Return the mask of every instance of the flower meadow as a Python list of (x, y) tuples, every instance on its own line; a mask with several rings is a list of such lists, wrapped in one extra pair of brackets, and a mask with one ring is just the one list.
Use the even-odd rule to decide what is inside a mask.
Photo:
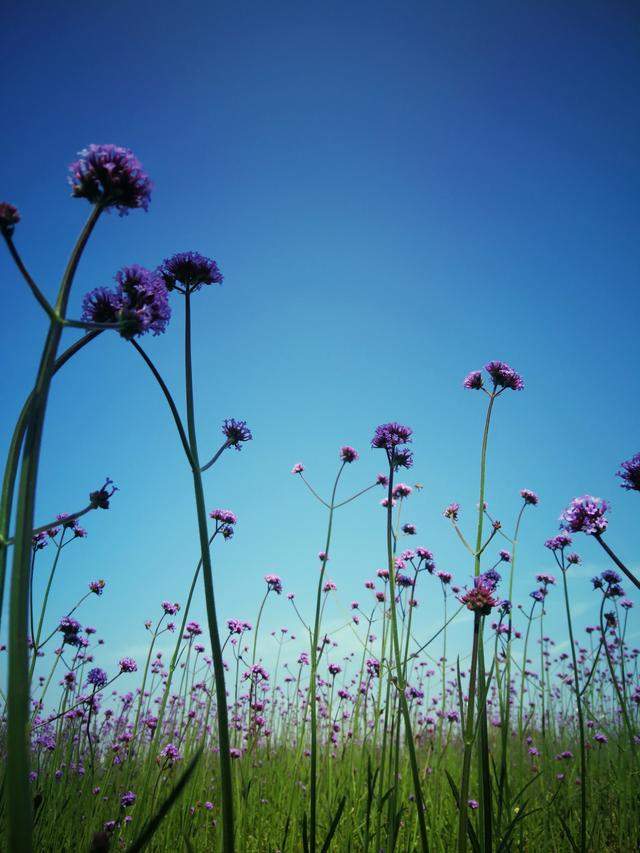
[[(0, 202), (0, 230), (16, 269), (49, 322), (33, 387), (16, 419), (4, 471), (0, 512), (0, 608), (3, 617), (1, 746), (3, 757), (0, 821), (4, 849), (17, 853), (33, 851), (306, 851), (502, 851), (517, 850), (630, 851), (640, 846), (638, 758), (640, 749), (640, 650), (631, 644), (639, 578), (616, 550), (608, 500), (585, 494), (558, 508), (559, 523), (540, 544), (536, 570), (520, 565), (518, 546), (529, 516), (543, 498), (527, 487), (512, 496), (512, 518), (503, 522), (492, 513), (489, 445), (492, 423), (515, 395), (526, 394), (524, 379), (507, 363), (495, 359), (460, 380), (461, 407), (482, 407), (485, 425), (479, 440), (477, 505), (448, 504), (437, 521), (448, 524), (460, 550), (456, 573), (443, 569), (411, 518), (420, 483), (408, 482), (420, 441), (409, 425), (393, 421), (371, 426), (370, 448), (341, 447), (337, 435), (333, 488), (322, 495), (300, 461), (284, 472), (325, 513), (326, 529), (315, 531), (323, 550), (310, 549), (315, 604), (309, 613), (297, 605), (293, 580), (265, 571), (263, 598), (242, 614), (222, 614), (217, 607), (214, 556), (236, 535), (237, 517), (231, 509), (211, 507), (205, 491), (219, 462), (241, 466), (246, 452), (261, 452), (247, 422), (221, 414), (218, 446), (206, 448), (198, 433), (192, 358), (192, 315), (224, 279), (216, 261), (192, 249), (158, 261), (154, 270), (133, 263), (113, 273), (113, 283), (84, 293), (80, 318), (67, 317), (67, 306), (85, 247), (104, 215), (148, 210), (152, 182), (133, 152), (114, 145), (89, 145), (68, 168), (71, 196), (89, 203), (88, 218), (70, 254), (54, 303), (39, 289), (13, 239), (25, 225), (11, 202)], [(101, 516), (96, 539), (120, 487), (106, 477), (73, 512), (49, 520), (36, 517), (38, 472), (53, 377), (102, 334), (115, 335), (141, 359), (176, 429), (176, 454), (192, 474), (199, 560), (173, 600), (159, 601), (140, 617), (148, 648), (144, 657), (123, 656), (105, 670), (95, 662), (106, 659), (99, 628), (83, 620), (83, 603), (99, 596), (109, 620), (108, 584), (90, 576), (80, 590), (63, 578), (66, 549), (93, 548), (83, 524), (87, 515)], [(379, 503), (379, 567), (358, 567), (363, 590), (338, 631), (327, 629), (327, 606), (341, 583), (329, 568), (341, 545), (341, 510), (355, 500)], [(143, 346), (145, 335), (183, 334), (184, 399), (178, 399)], [(586, 627), (572, 612), (572, 587), (586, 581), (574, 574), (585, 549), (597, 553), (600, 569), (591, 581), (592, 606)], [(610, 478), (621, 500), (639, 500), (640, 453), (624, 460)], [(287, 625), (275, 636), (276, 662), (265, 660), (264, 612), (276, 606), (287, 609)], [(358, 460), (364, 452), (373, 454), (380, 472), (372, 483), (358, 482)], [(551, 637), (544, 621), (550, 605), (564, 612), (565, 634)], [(530, 576), (531, 593), (523, 602), (513, 599), (515, 574)], [(70, 593), (66, 612), (53, 612), (50, 592), (58, 585)], [(177, 300), (184, 301), (184, 328), (176, 331), (170, 315)], [(429, 632), (416, 628), (415, 608), (428, 611)], [(452, 632), (464, 637), (465, 654), (450, 652)], [(192, 618), (196, 603), (206, 605), (206, 624)], [(63, 349), (65, 328), (76, 340)]]

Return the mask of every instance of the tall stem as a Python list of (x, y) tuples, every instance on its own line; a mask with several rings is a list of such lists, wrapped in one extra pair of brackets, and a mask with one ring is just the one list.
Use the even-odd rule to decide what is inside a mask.
[(214, 670), (217, 705), (217, 714), (223, 822), (223, 848), (226, 853), (234, 853), (233, 794), (228, 722), (227, 701), (223, 663), (215, 603), (204, 491), (199, 461), (195, 420), (191, 344), (191, 294), (188, 288), (185, 297), (185, 371), (187, 428), (194, 486), (194, 493), (199, 531), (206, 605)]
[(478, 654), (481, 620), (480, 614), (475, 611), (474, 616), (473, 639), (468, 698), (467, 703), (467, 716), (464, 728), (464, 746), (463, 765), (459, 796), (459, 814), (457, 847), (458, 853), (466, 853), (467, 847), (468, 801), (472, 751), (474, 738), (474, 713)]
[[(70, 291), (81, 255), (102, 210), (101, 206), (94, 206), (73, 250), (61, 283), (55, 308), (55, 316), (51, 320), (41, 358), (29, 413), (24, 443), (17, 501), (16, 526), (11, 582), (9, 621), (8, 706), (7, 738), (8, 746), (7, 773), (12, 782), (7, 788), (9, 850), (21, 853), (30, 853), (32, 846), (31, 796), (29, 786), (29, 748), (28, 743), (29, 697), (28, 615), (29, 599), (30, 563), (37, 479), (47, 402)], [(12, 450), (19, 453), (19, 445)]]

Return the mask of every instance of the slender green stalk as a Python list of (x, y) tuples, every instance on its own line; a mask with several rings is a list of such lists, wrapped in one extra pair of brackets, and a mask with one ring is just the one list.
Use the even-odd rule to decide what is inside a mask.
[(29, 665), (27, 640), (31, 549), (37, 478), (47, 402), (58, 348), (63, 328), (61, 321), (65, 316), (71, 287), (81, 255), (103, 208), (97, 205), (92, 210), (73, 250), (61, 283), (55, 307), (55, 316), (51, 319), (41, 358), (28, 417), (28, 423), (24, 443), (17, 501), (16, 526), (10, 597), (9, 628), (8, 719), (7, 727), (8, 749), (7, 772), (12, 781), (8, 789), (8, 833), (9, 850), (21, 853), (30, 853), (32, 846), (31, 800), (28, 777), (29, 769), (28, 726), (29, 718)]
[(562, 572), (564, 596), (573, 666), (576, 704), (578, 717), (580, 744), (580, 766), (581, 770), (580, 789), (580, 800), (581, 804), (580, 811), (581, 816), (580, 823), (580, 853), (586, 853), (587, 847), (587, 768), (586, 755), (585, 732), (582, 703), (576, 652), (573, 632), (566, 574), (566, 569), (563, 565)]
[(189, 447), (191, 457), (195, 499), (201, 550), (205, 597), (208, 620), (216, 689), (220, 771), (221, 775), (221, 791), (223, 822), (223, 846), (225, 853), (234, 853), (234, 830), (233, 787), (229, 737), (227, 702), (224, 671), (214, 594), (212, 569), (204, 492), (199, 461), (195, 420), (191, 342), (191, 294), (188, 289), (185, 295), (185, 369), (187, 428)]
[(472, 752), (474, 740), (474, 718), (476, 682), (479, 642), (481, 627), (481, 615), (475, 611), (474, 616), (473, 639), (467, 708), (467, 717), (464, 726), (464, 747), (463, 764), (459, 796), (458, 830), (457, 847), (458, 853), (466, 853), (467, 848), (468, 802)]

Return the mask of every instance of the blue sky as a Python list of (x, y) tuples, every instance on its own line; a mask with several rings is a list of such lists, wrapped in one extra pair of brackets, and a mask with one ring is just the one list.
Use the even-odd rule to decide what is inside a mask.
[[(308, 614), (326, 525), (323, 511), (288, 472), (298, 460), (325, 495), (334, 476), (340, 444), (354, 444), (362, 457), (345, 475), (345, 494), (367, 484), (381, 468), (380, 454), (367, 448), (376, 424), (395, 419), (413, 426), (416, 464), (408, 479), (426, 487), (409, 501), (406, 515), (420, 530), (415, 542), (434, 550), (438, 564), (464, 583), (472, 567), (440, 512), (453, 499), (463, 504), (462, 522), (471, 536), (484, 400), (460, 387), (463, 376), (493, 358), (505, 359), (525, 376), (526, 390), (501, 397), (490, 442), (488, 502), (505, 524), (516, 515), (522, 486), (542, 495), (525, 524), (515, 593), (524, 601), (535, 572), (554, 568), (541, 542), (556, 531), (558, 514), (573, 496), (587, 492), (612, 499), (609, 542), (636, 566), (638, 495), (622, 492), (613, 476), (620, 462), (640, 449), (638, 430), (639, 106), (638, 12), (633, 3), (350, 3), (304, 4), (116, 3), (23, 4), (3, 15), (4, 114), (13, 116), (3, 139), (3, 195), (23, 212), (15, 238), (33, 274), (51, 296), (87, 210), (85, 202), (69, 199), (65, 167), (91, 141), (123, 144), (137, 153), (156, 185), (149, 213), (103, 217), (81, 264), (70, 308), (78, 316), (82, 294), (131, 262), (154, 266), (169, 254), (193, 248), (216, 258), (226, 278), (222, 287), (197, 294), (195, 352), (201, 454), (218, 447), (223, 417), (245, 418), (255, 438), (240, 454), (228, 451), (206, 479), (208, 505), (232, 508), (239, 516), (237, 537), (215, 549), (215, 570), (221, 616), (255, 620), (265, 572), (278, 572)], [(66, 551), (50, 613), (61, 617), (97, 576), (107, 579), (105, 595), (85, 605), (79, 619), (99, 627), (107, 666), (128, 650), (142, 656), (145, 618), (156, 618), (163, 597), (184, 601), (198, 552), (190, 476), (163, 400), (137, 355), (120, 338), (102, 336), (56, 378), (48, 413), (38, 501), (38, 520), (81, 507), (107, 474), (121, 487), (110, 510), (86, 518), (89, 538)], [(37, 306), (2, 252), (2, 450), (34, 376), (45, 325)], [(384, 561), (384, 520), (377, 491), (339, 513), (329, 573), (339, 588), (328, 622), (337, 626), (351, 598), (364, 599), (363, 583)], [(182, 401), (182, 307), (176, 300), (168, 333), (143, 342)], [(586, 578), (606, 565), (595, 542), (575, 542), (587, 565), (571, 577), (576, 617), (581, 627), (594, 621), (596, 603)], [(421, 594), (419, 632), (440, 619), (439, 589), (426, 583)], [(284, 596), (267, 609), (264, 628), (296, 627)], [(557, 641), (566, 636), (558, 592), (548, 606)], [(36, 570), (42, 583), (50, 559), (45, 551)], [(468, 625), (453, 632), (461, 647), (467, 646)]]

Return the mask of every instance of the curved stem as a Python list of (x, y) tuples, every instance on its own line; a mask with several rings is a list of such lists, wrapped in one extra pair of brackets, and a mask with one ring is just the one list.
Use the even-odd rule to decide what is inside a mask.
[(205, 472), (215, 464), (215, 463), (225, 450), (231, 446), (230, 441), (226, 441), (219, 449), (214, 455), (210, 461), (200, 468), (201, 473)]
[(32, 834), (31, 797), (29, 786), (29, 749), (27, 735), (29, 716), (29, 662), (27, 638), (31, 546), (38, 470), (47, 403), (58, 348), (63, 328), (57, 318), (64, 318), (72, 284), (81, 255), (102, 210), (101, 206), (94, 206), (73, 250), (60, 286), (55, 308), (57, 317), (51, 321), (43, 349), (28, 416), (28, 424), (24, 442), (17, 503), (15, 540), (10, 593), (9, 631), (8, 715), (7, 734), (9, 746), (7, 764), (7, 772), (13, 783), (8, 787), (8, 833), (9, 849), (29, 853), (32, 848)]
[(26, 268), (13, 242), (12, 237), (3, 229), (2, 233), (5, 239), (9, 252), (17, 267), (30, 289), (32, 293), (51, 321), (56, 321), (56, 315), (54, 310), (33, 279)]

